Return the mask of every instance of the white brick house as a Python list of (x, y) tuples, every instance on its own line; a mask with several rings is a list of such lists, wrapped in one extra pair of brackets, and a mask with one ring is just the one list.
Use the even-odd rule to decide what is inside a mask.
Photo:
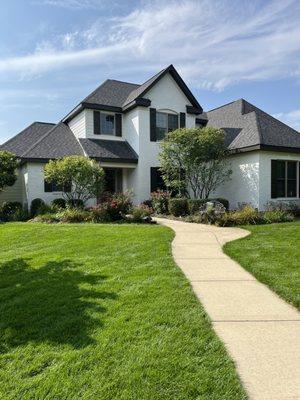
[(35, 122), (0, 147), (1, 150), (9, 150), (21, 158), (22, 163), (17, 183), (0, 194), (0, 202), (7, 200), (20, 201), (28, 206), (34, 198), (41, 198), (47, 202), (62, 196), (55, 184), (49, 185), (44, 182), (44, 165), (48, 160), (76, 154), (93, 158), (99, 162), (106, 171), (108, 188), (112, 191), (133, 190), (135, 203), (139, 203), (149, 198), (151, 191), (161, 186), (158, 157), (160, 148), (159, 142), (166, 132), (178, 127), (213, 126), (224, 129), (226, 136), (226, 143), (231, 153), (229, 158), (233, 172), (231, 181), (220, 187), (214, 195), (228, 199), (232, 208), (237, 207), (238, 203), (250, 203), (261, 210), (269, 200), (300, 201), (300, 134), (242, 99), (210, 111), (205, 112), (177, 72), (175, 68), (171, 65), (141, 85), (112, 80), (107, 80), (79, 104), (61, 121), (57, 124)]

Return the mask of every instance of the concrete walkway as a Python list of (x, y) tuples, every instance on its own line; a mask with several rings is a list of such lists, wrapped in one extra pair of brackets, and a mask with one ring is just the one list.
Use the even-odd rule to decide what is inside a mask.
[(157, 219), (158, 222), (175, 230), (176, 236), (172, 244), (174, 259), (190, 281), (195, 293), (205, 308), (212, 321), (214, 329), (225, 345), (236, 365), (238, 372), (250, 399), (261, 400), (300, 400), (300, 313), (294, 308), (282, 300), (273, 292), (264, 285), (260, 283), (237, 263), (232, 260), (222, 252), (222, 245), (229, 241), (247, 236), (248, 232), (238, 228), (220, 228), (206, 225), (186, 223), (164, 219)]

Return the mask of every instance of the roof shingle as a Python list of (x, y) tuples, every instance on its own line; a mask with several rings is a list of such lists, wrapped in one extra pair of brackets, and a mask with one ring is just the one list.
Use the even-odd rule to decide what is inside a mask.
[(208, 121), (207, 125), (223, 129), (226, 134), (226, 144), (230, 150), (237, 150), (247, 148), (253, 146), (263, 146), (284, 147), (294, 149), (300, 149), (300, 133), (271, 116), (243, 99), (238, 100), (207, 112)]
[(92, 139), (88, 139), (80, 138), (80, 143), (85, 152), (89, 157), (98, 159), (102, 161), (129, 162), (136, 163), (138, 160), (138, 156), (131, 147), (126, 141), (114, 140)]
[(0, 146), (0, 149), (9, 151), (15, 154), (20, 157), (27, 151), (42, 137), (52, 128), (56, 125), (51, 123), (38, 122), (34, 122), (26, 128), (9, 140)]

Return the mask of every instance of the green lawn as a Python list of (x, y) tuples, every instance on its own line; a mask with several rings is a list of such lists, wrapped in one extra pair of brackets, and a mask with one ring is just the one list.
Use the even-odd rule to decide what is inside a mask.
[(267, 225), (251, 226), (245, 227), (253, 234), (243, 239), (228, 243), (224, 246), (224, 250), (229, 256), (237, 261), (260, 281), (266, 284), (280, 296), (284, 299), (300, 309), (300, 221), (297, 222)]
[(209, 320), (193, 294), (187, 281), (172, 260), (170, 246), (173, 235), (172, 231), (160, 226), (116, 225), (49, 225), (21, 223), (0, 225), (0, 399), (44, 400), (48, 399), (93, 400), (182, 400), (189, 399), (230, 400), (247, 398), (235, 373), (234, 365), (211, 328)]

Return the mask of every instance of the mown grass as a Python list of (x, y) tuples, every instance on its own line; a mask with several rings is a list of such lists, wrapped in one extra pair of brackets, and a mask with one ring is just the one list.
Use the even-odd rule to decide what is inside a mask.
[(246, 399), (245, 394), (237, 377), (234, 366), (220, 342), (212, 330), (208, 318), (192, 292), (187, 281), (172, 260), (169, 246), (174, 234), (168, 229), (160, 226), (114, 225), (51, 225), (15, 223), (0, 225), (0, 398), (30, 400), (53, 399), (88, 400), (127, 400)]
[(268, 286), (284, 299), (300, 309), (300, 221), (297, 222), (245, 227), (252, 233), (248, 237), (228, 243), (224, 246), (224, 250), (229, 256), (237, 261), (260, 281)]

